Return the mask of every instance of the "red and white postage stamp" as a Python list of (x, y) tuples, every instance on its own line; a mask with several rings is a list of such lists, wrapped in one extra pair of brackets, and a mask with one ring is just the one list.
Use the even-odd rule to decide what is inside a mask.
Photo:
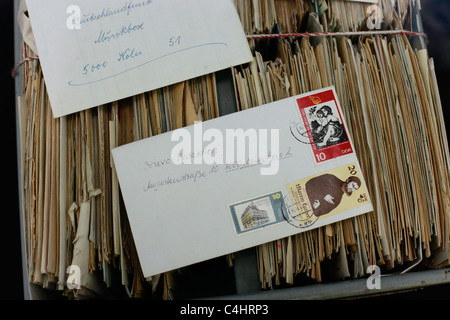
[(350, 154), (354, 152), (343, 120), (341, 111), (334, 90), (330, 89), (296, 99), (302, 120), (298, 122), (295, 127), (291, 127), (291, 132), (296, 136), (300, 136), (303, 143), (310, 143), (316, 164)]

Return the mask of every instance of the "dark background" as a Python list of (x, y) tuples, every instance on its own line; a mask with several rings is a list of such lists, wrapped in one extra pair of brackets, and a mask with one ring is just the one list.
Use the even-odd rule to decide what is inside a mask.
[(18, 179), (15, 106), (16, 97), (14, 80), (10, 74), (15, 63), (14, 56), (14, 25), (16, 21), (13, 7), (13, 0), (0, 0), (0, 22), (2, 27), (0, 51), (0, 77), (2, 82), (0, 88), (0, 105), (1, 113), (0, 120), (1, 136), (0, 145), (6, 145), (6, 149), (0, 150), (2, 184), (3, 186), (0, 196), (1, 201), (0, 210), (0, 286), (4, 288), (0, 292), (0, 299), (23, 299), (22, 269), (20, 236), (19, 215)]
[[(0, 99), (2, 140), (0, 140), (1, 145), (6, 145), (6, 149), (0, 150), (0, 157), (2, 161), (1, 171), (3, 189), (0, 195), (0, 266), (0, 282), (1, 290), (0, 299), (23, 300), (22, 264), (21, 256), (19, 213), (18, 203), (19, 203), (17, 182), (18, 178), (16, 132), (16, 118), (15, 107), (16, 97), (14, 83), (11, 72), (15, 64), (14, 51), (14, 26), (16, 22), (16, 14), (14, 10), (13, 0), (0, 0), (0, 21), (2, 28), (2, 40), (0, 49), (1, 55), (0, 71), (2, 83)], [(450, 45), (449, 38), (450, 22), (449, 24), (450, 0), (422, 0), (422, 14), (424, 29), (429, 39), (428, 47), (430, 56), (434, 58), (446, 123), (449, 124), (449, 113), (450, 89), (449, 85), (450, 77)], [(450, 286), (439, 286), (404, 295), (402, 296), (409, 298), (443, 298), (450, 299)]]

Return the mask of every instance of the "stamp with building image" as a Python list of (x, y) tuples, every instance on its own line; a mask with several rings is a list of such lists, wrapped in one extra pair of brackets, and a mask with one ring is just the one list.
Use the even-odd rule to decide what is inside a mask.
[(286, 209), (283, 196), (281, 191), (246, 200), (229, 206), (230, 210), (237, 234), (239, 234), (269, 226), (276, 223), (284, 221), (283, 215), (286, 211)]

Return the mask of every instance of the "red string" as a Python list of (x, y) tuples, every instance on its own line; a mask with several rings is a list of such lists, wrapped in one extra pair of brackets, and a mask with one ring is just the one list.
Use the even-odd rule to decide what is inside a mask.
[(16, 75), (18, 67), (22, 65), (24, 63), (28, 61), (32, 61), (37, 60), (40, 58), (37, 56), (33, 57), (28, 57), (23, 59), (18, 62), (17, 62), (15, 66), (11, 72), (12, 77), (14, 78)]
[(298, 37), (309, 36), (336, 36), (343, 35), (341, 36), (364, 35), (377, 35), (400, 34), (411, 35), (422, 36), (426, 37), (426, 34), (422, 32), (416, 32), (401, 30), (384, 30), (380, 31), (360, 31), (338, 32), (317, 32), (309, 33), (311, 32), (301, 33), (274, 34), (265, 34), (247, 35), (246, 37), (249, 39), (274, 38)]

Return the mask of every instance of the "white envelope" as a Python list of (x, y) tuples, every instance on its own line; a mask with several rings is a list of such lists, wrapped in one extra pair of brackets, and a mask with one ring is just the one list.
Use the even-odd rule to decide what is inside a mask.
[(27, 6), (54, 117), (58, 117), (166, 86), (182, 81), (251, 61), (252, 57), (242, 26), (233, 3), (229, 0), (68, 0), (26, 0)]
[(368, 212), (373, 210), (357, 158), (333, 87), (293, 97), (211, 120), (118, 147), (112, 150), (113, 158), (137, 250), (145, 277), (168, 271), (278, 239)]

